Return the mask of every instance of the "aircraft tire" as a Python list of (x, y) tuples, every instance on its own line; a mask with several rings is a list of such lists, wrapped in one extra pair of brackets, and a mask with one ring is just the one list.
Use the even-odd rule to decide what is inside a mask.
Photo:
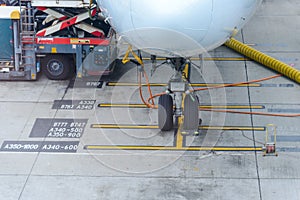
[(184, 109), (183, 113), (184, 117), (183, 122), (183, 129), (187, 131), (197, 131), (199, 126), (199, 102), (197, 96), (193, 94), (187, 94), (184, 100)]
[(166, 94), (159, 97), (158, 108), (158, 120), (159, 128), (163, 131), (168, 131), (172, 129), (173, 127), (173, 100), (171, 95)]

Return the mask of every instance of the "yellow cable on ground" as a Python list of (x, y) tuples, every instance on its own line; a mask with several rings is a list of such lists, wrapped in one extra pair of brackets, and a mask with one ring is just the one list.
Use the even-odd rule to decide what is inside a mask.
[(232, 38), (226, 42), (225, 45), (230, 48), (254, 60), (259, 63), (276, 71), (277, 71), (300, 84), (300, 71), (282, 62), (263, 53), (258, 51), (253, 48), (246, 45), (233, 38)]

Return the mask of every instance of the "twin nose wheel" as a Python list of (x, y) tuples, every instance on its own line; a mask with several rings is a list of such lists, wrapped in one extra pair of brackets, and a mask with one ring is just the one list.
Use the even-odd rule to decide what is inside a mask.
[[(182, 131), (187, 132), (194, 132), (192, 133), (198, 132), (199, 124), (199, 102), (198, 97), (194, 94), (187, 94), (184, 98), (184, 102), (182, 110), (183, 110), (182, 115), (183, 118)], [(174, 118), (173, 120), (174, 112), (173, 99), (171, 95), (170, 94), (166, 94), (159, 97), (158, 108), (158, 122), (159, 128), (163, 131), (168, 131), (172, 129), (174, 125)]]

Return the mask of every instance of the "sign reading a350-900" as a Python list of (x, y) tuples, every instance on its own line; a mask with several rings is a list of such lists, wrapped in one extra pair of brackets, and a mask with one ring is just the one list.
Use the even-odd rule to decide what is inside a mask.
[(84, 132), (88, 119), (62, 119), (42, 118), (37, 118), (32, 129), (30, 134), (29, 137), (39, 137), (46, 138), (44, 137), (53, 138), (81, 138)]

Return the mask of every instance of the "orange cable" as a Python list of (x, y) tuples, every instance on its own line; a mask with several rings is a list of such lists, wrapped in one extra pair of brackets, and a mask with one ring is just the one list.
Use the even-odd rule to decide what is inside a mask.
[(146, 72), (145, 71), (144, 69), (143, 72), (144, 70), (144, 75), (145, 77), (148, 90), (149, 93), (152, 100), (152, 105), (154, 105), (154, 99), (153, 97), (152, 99), (153, 95), (150, 84), (148, 76)]
[(233, 83), (229, 84), (221, 84), (216, 86), (203, 88), (199, 88), (194, 90), (195, 91), (201, 91), (210, 89), (214, 89), (228, 87), (243, 85), (248, 84), (260, 82), (272, 79), (277, 78), (283, 75), (279, 74), (276, 74), (278, 75), (275, 75), (267, 77), (260, 79), (244, 82)]
[(255, 112), (236, 111), (232, 110), (220, 110), (212, 109), (200, 108), (201, 111), (219, 112), (223, 113), (227, 113), (242, 114), (247, 114), (260, 115), (267, 116), (284, 117), (300, 117), (300, 114), (283, 114), (271, 113)]
[[(244, 112), (239, 111), (229, 110), (221, 110), (211, 109), (201, 108), (200, 110), (204, 111), (217, 112), (227, 113), (242, 114), (249, 114), (266, 116), (285, 117), (300, 117), (300, 114), (279, 114), (273, 113), (253, 112), (248, 112), (242, 111)], [(244, 82), (235, 83), (229, 84), (225, 84), (214, 86), (215, 87), (199, 88), (192, 91), (201, 91), (205, 90), (221, 88), (228, 87), (236, 86), (254, 83), (260, 82), (276, 78), (277, 78), (283, 75), (279, 74), (278, 74), (272, 76), (255, 80)], [(154, 103), (154, 98), (155, 98), (163, 95), (167, 93), (165, 92), (153, 95), (151, 89), (150, 84), (148, 79), (147, 81), (147, 75), (146, 77), (145, 75), (148, 88), (148, 90), (150, 93), (150, 97), (149, 97), (146, 102), (143, 97), (142, 90), (141, 92), (142, 88), (141, 82), (139, 85), (140, 89), (140, 95), (143, 102), (147, 107), (152, 108), (157, 108), (157, 107)], [(146, 72), (144, 70), (144, 72), (146, 76)], [(152, 101), (152, 104), (149, 102)]]
[(139, 86), (139, 91), (140, 97), (142, 101), (145, 105), (148, 105), (146, 106), (150, 108), (145, 100), (143, 96), (142, 89), (141, 76), (141, 72), (139, 72), (139, 79), (138, 77), (139, 82), (138, 80)]

